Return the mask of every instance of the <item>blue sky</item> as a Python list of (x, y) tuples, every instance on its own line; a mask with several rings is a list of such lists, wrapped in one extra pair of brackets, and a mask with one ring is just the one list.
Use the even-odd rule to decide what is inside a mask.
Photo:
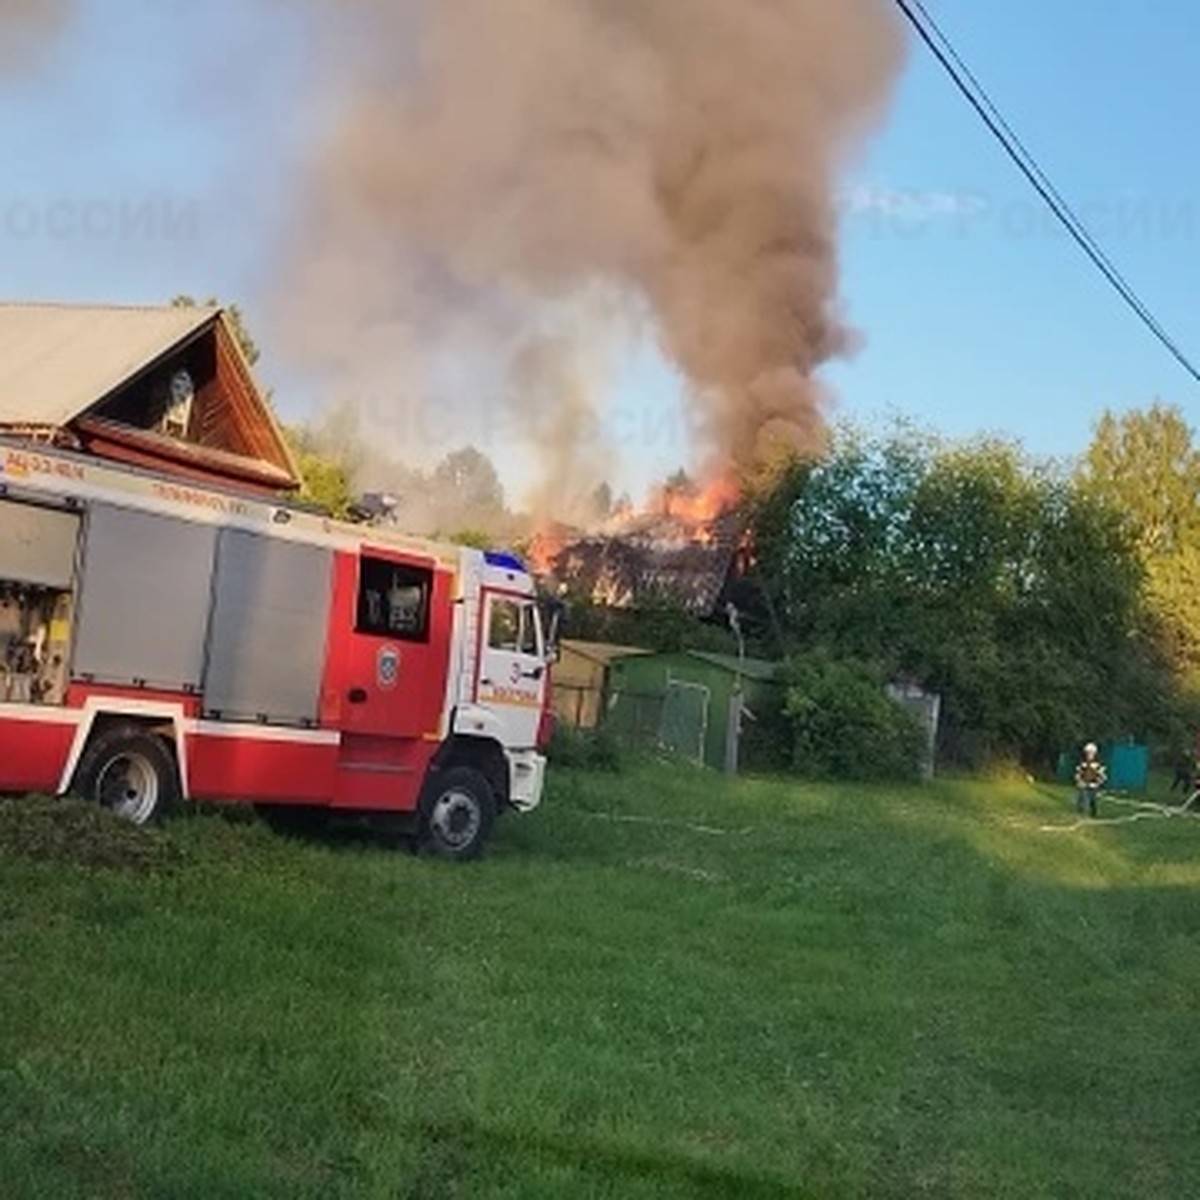
[[(185, 291), (237, 300), (254, 315), (271, 283), (262, 235), (287, 213), (289, 171), (306, 136), (304, 47), (262, 6), (212, 0), (202, 7), (175, 0), (81, 0), (77, 23), (42, 61), (0, 83), (0, 294), (11, 298), (151, 302)], [(1200, 417), (1200, 391), (1066, 239), (924, 50), (916, 45), (887, 126), (845, 182), (843, 299), (866, 343), (855, 360), (829, 370), (839, 415), (867, 421), (899, 413), (953, 437), (987, 431), (1019, 436), (1036, 454), (1068, 455), (1082, 449), (1101, 410), (1137, 407), (1158, 398), (1179, 405), (1194, 425)], [(1005, 4), (946, 0), (928, 5), (1018, 132), (1151, 308), (1190, 354), (1200, 354), (1200, 172), (1191, 156), (1190, 119), (1200, 108), (1200, 79), (1192, 53), (1200, 40), (1200, 11), (1179, 0), (1145, 6), (1125, 0), (1009, 0)], [(686, 455), (672, 375), (648, 352), (631, 363), (613, 406), (667, 414), (625, 462), (623, 483), (636, 488)], [(285, 412), (304, 409), (303, 387), (278, 375), (267, 338), (263, 370)]]
[[(868, 336), (859, 360), (832, 373), (851, 415), (898, 409), (955, 436), (990, 430), (1018, 435), (1038, 454), (1071, 454), (1084, 447), (1100, 410), (1134, 408), (1157, 398), (1179, 404), (1193, 424), (1200, 413), (1200, 390), (1133, 317), (1059, 228), (928, 54), (914, 46), (909, 70), (887, 129), (858, 173), (865, 187), (883, 189), (878, 206), (886, 209), (889, 190), (909, 196), (905, 217), (868, 210), (850, 218), (846, 228), (844, 289), (853, 318)], [(1145, 6), (1122, 0), (1010, 0), (1002, 5), (949, 0), (930, 8), (1005, 116), (1151, 309), (1193, 356), (1200, 356), (1200, 177), (1184, 131), (1200, 104), (1200, 79), (1192, 54), (1200, 33), (1200, 11), (1178, 0)]]

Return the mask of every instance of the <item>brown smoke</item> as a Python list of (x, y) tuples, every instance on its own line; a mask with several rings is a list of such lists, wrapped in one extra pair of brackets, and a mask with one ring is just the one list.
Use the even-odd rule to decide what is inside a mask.
[(0, 71), (6, 72), (29, 65), (65, 28), (75, 8), (74, 0), (0, 0)]
[[(597, 385), (576, 371), (631, 321), (647, 321), (686, 381), (706, 465), (753, 467), (777, 444), (812, 445), (823, 425), (816, 369), (852, 345), (837, 308), (835, 177), (884, 110), (903, 55), (900, 29), (886, 0), (407, 0), (342, 0), (322, 33), (340, 102), (305, 185), (302, 220), (290, 247), (285, 326), (303, 355), (380, 400), (402, 391), (436, 407), (448, 402), (451, 375), (478, 398), (466, 414), (491, 436), (526, 436), (578, 484), (601, 447), (594, 413)], [(589, 330), (577, 317), (599, 287), (624, 313)]]

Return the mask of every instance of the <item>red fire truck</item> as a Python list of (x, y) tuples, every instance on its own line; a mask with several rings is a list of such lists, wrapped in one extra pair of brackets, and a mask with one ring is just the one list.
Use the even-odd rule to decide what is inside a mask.
[(0, 792), (72, 793), (104, 804), (138, 824), (161, 818), (179, 801), (251, 803), (280, 824), (319, 812), (402, 815), (422, 841), (444, 857), (467, 858), (478, 854), (499, 811), (533, 809), (541, 799), (550, 716), (547, 644), (532, 577), (514, 556), (410, 538), (388, 528), (339, 522), (286, 505), (0, 439)]

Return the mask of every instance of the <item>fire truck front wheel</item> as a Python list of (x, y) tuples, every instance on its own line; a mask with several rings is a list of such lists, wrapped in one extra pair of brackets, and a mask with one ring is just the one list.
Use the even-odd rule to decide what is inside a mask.
[(482, 851), (494, 823), (497, 807), (492, 787), (484, 775), (470, 767), (453, 767), (437, 773), (432, 779), (422, 802), (419, 839), (422, 846), (439, 857), (462, 861), (477, 858)]
[(180, 795), (178, 771), (170, 750), (162, 739), (139, 727), (122, 725), (111, 728), (93, 739), (81, 758), (72, 788), (74, 794), (90, 802), (94, 802), (137, 825), (143, 825), (163, 819), (178, 802)]

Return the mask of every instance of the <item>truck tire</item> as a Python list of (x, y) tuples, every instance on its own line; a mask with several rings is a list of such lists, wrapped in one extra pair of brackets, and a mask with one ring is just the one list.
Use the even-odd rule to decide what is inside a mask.
[(72, 794), (106, 808), (137, 826), (163, 821), (180, 801), (181, 791), (175, 760), (165, 740), (140, 727), (132, 725), (118, 725), (92, 739), (80, 760), (71, 788)]
[(484, 775), (470, 767), (454, 767), (438, 772), (432, 777), (422, 800), (418, 837), (420, 846), (438, 857), (460, 861), (475, 859), (481, 854), (496, 817), (496, 803), (493, 789)]

